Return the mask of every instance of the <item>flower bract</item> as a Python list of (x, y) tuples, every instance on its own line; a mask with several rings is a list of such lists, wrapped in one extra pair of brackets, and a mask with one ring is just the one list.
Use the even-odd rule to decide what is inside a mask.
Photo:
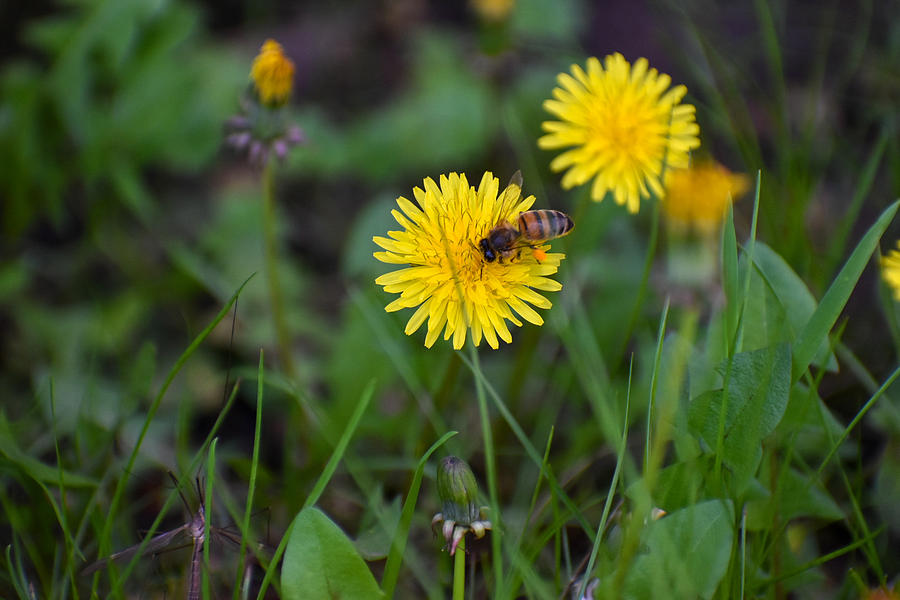
[(639, 212), (641, 198), (648, 198), (651, 192), (660, 198), (664, 195), (663, 180), (665, 170), (686, 168), (689, 163), (689, 152), (700, 145), (699, 128), (695, 120), (695, 106), (680, 103), (688, 90), (682, 85), (670, 88), (671, 78), (650, 68), (647, 60), (641, 57), (632, 65), (619, 53), (605, 57), (603, 64), (594, 56), (587, 61), (586, 69), (574, 64), (570, 73), (558, 74), (559, 87), (553, 89), (553, 99), (544, 101), (544, 108), (560, 120), (543, 122), (546, 133), (537, 142), (542, 149), (568, 149), (551, 161), (551, 170), (566, 171), (561, 182), (565, 189), (584, 184), (593, 179), (590, 195), (596, 201), (601, 201), (609, 191), (619, 205), (625, 205), (631, 213)]
[(543, 319), (531, 306), (548, 309), (552, 303), (537, 291), (558, 291), (563, 286), (547, 276), (555, 274), (565, 254), (548, 252), (549, 246), (541, 243), (537, 257), (527, 244), (514, 256), (505, 260), (486, 261), (479, 244), (495, 226), (502, 222), (515, 223), (519, 214), (531, 207), (535, 196), (521, 197), (521, 187), (513, 182), (501, 192), (498, 179), (488, 172), (484, 174), (477, 189), (469, 184), (464, 174), (451, 173), (440, 177), (439, 184), (430, 178), (425, 179), (423, 188), (413, 188), (416, 204), (403, 197), (396, 199), (400, 209), (391, 212), (403, 229), (389, 232), (387, 237), (376, 236), (372, 240), (385, 251), (374, 253), (375, 258), (385, 263), (409, 266), (382, 275), (375, 280), (385, 291), (401, 295), (385, 307), (388, 312), (409, 308), (416, 308), (406, 326), (405, 333), (411, 335), (427, 321), (426, 347), (431, 347), (441, 334), (458, 350), (464, 345), (469, 329), (473, 343), (478, 346), (483, 337), (492, 348), (498, 348), (500, 338), (509, 344), (512, 338), (506, 321), (521, 327), (522, 319), (536, 325), (543, 325)]
[(432, 520), (432, 528), (440, 524), (445, 539), (449, 546), (451, 556), (455, 553), (457, 548), (465, 535), (471, 531), (479, 540), (493, 527), (487, 517), (487, 507), (479, 507), (477, 503), (478, 489), (475, 477), (469, 465), (463, 460), (454, 456), (449, 456), (441, 461), (436, 474), (438, 494), (442, 502), (442, 512), (435, 514)]

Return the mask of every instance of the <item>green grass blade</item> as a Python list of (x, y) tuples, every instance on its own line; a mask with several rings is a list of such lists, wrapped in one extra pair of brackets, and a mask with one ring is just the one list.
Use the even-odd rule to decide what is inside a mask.
[[(13, 542), (6, 546), (6, 553), (7, 565), (11, 580), (19, 597), (24, 600), (30, 600), (31, 596), (27, 593), (28, 584), (18, 549), (18, 543), (14, 537)], [(13, 549), (15, 545), (15, 552), (13, 557)]]
[[(658, 380), (658, 376), (669, 309), (669, 299), (667, 298), (663, 308), (658, 330), (657, 341), (652, 372), (651, 377), (649, 403), (646, 426), (645, 453), (645, 471), (649, 469), (651, 450), (652, 430), (651, 432)], [(629, 380), (628, 395), (626, 401), (626, 425), (627, 423), (627, 406), (630, 399), (631, 379), (631, 371), (633, 364), (629, 366)]]
[(743, 600), (745, 597), (746, 571), (747, 567), (746, 556), (746, 536), (747, 530), (746, 526), (747, 514), (747, 508), (743, 507), (740, 528), (740, 591), (739, 598)]
[(778, 32), (767, 0), (756, 0), (754, 4), (756, 9), (762, 45), (768, 64), (771, 80), (771, 88), (774, 92), (773, 104), (775, 109), (778, 139), (782, 142), (787, 142), (789, 138), (785, 81), (782, 56), (778, 36)]
[(652, 202), (651, 228), (639, 287), (619, 351), (615, 356), (624, 357), (639, 317), (642, 311), (652, 268), (654, 261), (659, 232), (660, 212), (660, 201)]
[(494, 388), (463, 354), (458, 354), (475, 376), (482, 379), (484, 387), (493, 401), (498, 410), (533, 462), (541, 471), (553, 490), (580, 525), (593, 544), (594, 531), (579, 509), (563, 490), (551, 469), (544, 466), (540, 455), (526, 435), (524, 431)]
[(333, 475), (359, 423), (373, 396), (376, 382), (372, 380), (367, 386), (362, 394), (355, 410), (350, 418), (344, 431), (323, 471), (303, 505), (304, 508), (314, 505)]
[[(252, 274), (239, 287), (230, 299), (213, 320), (192, 342), (176, 362), (168, 374), (160, 390), (148, 409), (146, 418), (134, 447), (124, 469), (124, 473), (131, 473), (138, 454), (144, 439), (164, 396), (175, 377), (193, 353), (213, 330), (226, 316), (242, 291), (253, 276)], [(124, 491), (127, 478), (123, 477), (118, 481), (107, 513), (111, 517), (105, 521), (99, 542), (101, 555), (109, 554), (111, 527)], [(95, 575), (95, 580), (99, 575)]]
[(825, 563), (851, 552), (868, 543), (882, 533), (883, 528), (880, 528), (867, 537), (859, 539), (839, 549), (811, 560), (790, 571), (780, 574), (776, 577), (760, 582), (757, 586), (763, 589), (776, 583), (797, 576)]
[(406, 545), (426, 464), (432, 454), (448, 440), (459, 432), (452, 431), (445, 434), (433, 444), (420, 459), (414, 474), (412, 482), (402, 508), (400, 520), (397, 527), (386, 563), (382, 581), (382, 588), (388, 600), (392, 599), (395, 590)]
[(859, 177), (855, 192), (848, 208), (838, 222), (836, 229), (832, 236), (826, 256), (827, 265), (823, 272), (831, 277), (844, 250), (849, 236), (856, 221), (864, 200), (869, 194), (893, 129), (885, 124), (882, 128), (881, 134)]
[(741, 296), (739, 304), (739, 309), (737, 325), (737, 331), (734, 340), (734, 344), (728, 356), (732, 356), (741, 350), (742, 346), (744, 326), (744, 318), (749, 295), (750, 286), (755, 250), (759, 208), (761, 184), (761, 171), (757, 172), (756, 188), (750, 234), (748, 241), (743, 252), (746, 260), (747, 268), (744, 277)]
[[(211, 597), (211, 592), (209, 576), (210, 568), (210, 523), (213, 505), (213, 491), (215, 475), (215, 457), (218, 438), (214, 438), (210, 444), (207, 458), (206, 473), (207, 473), (204, 496), (205, 496), (205, 504), (204, 508), (205, 512), (203, 540), (203, 562), (201, 570), (202, 578), (202, 598), (206, 599)], [(198, 543), (195, 539), (194, 544)]]
[(728, 356), (732, 355), (732, 342), (735, 338), (738, 320), (738, 309), (740, 304), (738, 295), (739, 289), (738, 282), (739, 276), (736, 234), (734, 226), (732, 205), (728, 205), (722, 236), (722, 283), (727, 303), (724, 310), (724, 325), (723, 355)]
[[(484, 378), (480, 366), (477, 349), (473, 344), (469, 344), (471, 362), (475, 379), (479, 413), (482, 429), (484, 459), (486, 469), (490, 510), (490, 517), (496, 532), (503, 531), (499, 502), (499, 497), (496, 470), (496, 457), (493, 443), (492, 428), (488, 407), (484, 392)], [(503, 589), (503, 576), (502, 553), (500, 534), (491, 534), (492, 562), (494, 577), (494, 597)]]
[[(54, 387), (51, 379), (50, 385), (51, 427), (57, 464), (58, 479), (57, 484), (59, 492), (61, 508), (57, 509), (56, 502), (46, 489), (47, 496), (57, 515), (64, 539), (65, 547), (65, 558), (64, 563), (65, 575), (69, 579), (74, 598), (78, 599), (78, 592), (75, 584), (74, 563), (75, 554), (77, 550), (72, 537), (65, 508), (68, 505), (62, 458), (59, 445), (59, 440), (56, 429), (56, 416)], [(61, 600), (67, 599), (66, 586), (62, 585)], [(39, 483), (43, 488), (43, 483)], [(84, 556), (79, 556), (83, 560)], [(57, 585), (54, 580), (53, 585)]]
[(793, 366), (792, 381), (797, 381), (806, 370), (813, 359), (818, 348), (836, 322), (848, 299), (884, 232), (896, 214), (900, 201), (894, 201), (879, 217), (863, 237), (827, 291), (810, 319), (796, 340), (793, 350)]
[(819, 479), (824, 469), (855, 427), (874, 405), (875, 403), (894, 382), (900, 375), (900, 367), (897, 367), (882, 385), (870, 398), (844, 430), (841, 435), (835, 442), (821, 463), (817, 470), (815, 480)]
[[(633, 364), (633, 354), (629, 367), (629, 373), (622, 433), (617, 451), (617, 460), (612, 480), (609, 489), (591, 552), (576, 598), (582, 598), (589, 583), (609, 516), (613, 499), (615, 495), (621, 470), (626, 452), (627, 433), (629, 424), (630, 404), (630, 398), (632, 386)], [(664, 333), (668, 302), (660, 324), (660, 338)], [(654, 374), (654, 380), (659, 367), (659, 354), (661, 350), (661, 342), (660, 342)], [(648, 438), (649, 436), (649, 425), (650, 415), (648, 415)], [(649, 440), (645, 451), (649, 452)]]
[[(210, 446), (230, 409), (233, 404), (240, 386), (239, 380), (233, 388), (225, 405), (219, 413), (217, 419), (194, 458), (185, 472), (190, 473), (197, 472), (200, 462)], [(161, 510), (143, 538), (142, 545), (150, 541), (158, 529), (174, 500), (178, 494), (173, 490), (163, 505)], [(139, 549), (123, 571), (121, 576), (114, 583), (111, 593), (120, 591), (122, 585), (136, 566), (144, 551)]]
[[(551, 425), (543, 457), (541, 470), (539, 472), (531, 498), (529, 508), (523, 521), (522, 521), (527, 527), (523, 527), (511, 549), (510, 554), (512, 558), (512, 565), (510, 577), (504, 579), (509, 582), (504, 597), (516, 591), (516, 587), (519, 582), (519, 575), (516, 571), (519, 567), (520, 563), (525, 562), (522, 557), (521, 548), (525, 535), (528, 530), (527, 526), (532, 520), (537, 503), (542, 479), (543, 481), (542, 473), (548, 468), (549, 454), (552, 444), (555, 428)], [(527, 561), (525, 565), (532, 565), (532, 561)]]
[[(332, 454), (302, 508), (306, 508), (315, 504), (327, 485), (335, 471), (359, 423), (373, 396), (376, 382), (374, 380), (369, 383), (361, 396), (356, 408), (349, 420)], [(276, 566), (284, 552), (291, 535), (293, 520), (292, 525), (288, 527), (277, 547), (271, 561), (266, 569), (266, 574), (262, 582), (256, 600), (262, 600), (270, 582), (276, 570)]]
[(234, 600), (239, 597), (241, 587), (240, 582), (244, 575), (246, 552), (246, 534), (250, 529), (250, 521), (258, 471), (260, 439), (261, 435), (261, 426), (263, 406), (264, 378), (264, 351), (260, 348), (257, 382), (257, 401), (256, 420), (247, 496), (242, 524), (242, 531), (238, 563), (239, 567), (236, 577), (233, 594)]

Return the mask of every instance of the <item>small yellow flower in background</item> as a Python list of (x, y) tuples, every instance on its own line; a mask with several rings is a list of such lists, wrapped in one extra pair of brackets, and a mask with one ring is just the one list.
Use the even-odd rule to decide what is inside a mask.
[(529, 209), (535, 200), (534, 195), (522, 199), (520, 186), (512, 183), (500, 193), (498, 179), (486, 172), (477, 189), (470, 186), (464, 174), (441, 175), (438, 186), (431, 178), (424, 179), (424, 189), (417, 187), (413, 190), (418, 206), (404, 197), (396, 199), (400, 209), (391, 213), (404, 230), (388, 232), (388, 238), (377, 236), (372, 240), (386, 251), (374, 253), (375, 258), (385, 263), (410, 266), (379, 276), (375, 282), (389, 292), (401, 295), (385, 307), (388, 312), (418, 307), (406, 325), (405, 333), (410, 336), (428, 320), (425, 347), (431, 347), (443, 330), (445, 341), (452, 337), (454, 349), (463, 348), (469, 328), (476, 347), (483, 337), (492, 348), (498, 348), (498, 338), (510, 343), (512, 338), (506, 321), (521, 327), (519, 317), (536, 325), (543, 325), (543, 319), (529, 304), (542, 309), (551, 308), (551, 302), (534, 290), (559, 291), (562, 285), (546, 276), (556, 273), (564, 254), (546, 252), (550, 246), (541, 245), (538, 261), (533, 252), (524, 252), (510, 259), (487, 262), (478, 244), (501, 221), (514, 223), (521, 212)]
[(886, 255), (881, 258), (882, 277), (891, 289), (895, 300), (900, 301), (900, 241), (897, 241), (897, 249), (892, 250)]
[(470, 0), (470, 5), (479, 18), (485, 21), (492, 22), (498, 22), (506, 20), (512, 11), (515, 5), (515, 0)]
[(900, 600), (900, 594), (894, 589), (881, 586), (883, 587), (875, 588), (865, 591), (862, 596), (862, 600)]
[(262, 46), (252, 65), (250, 75), (253, 85), (240, 99), (240, 110), (225, 121), (226, 143), (233, 148), (246, 153), (251, 165), (266, 165), (273, 155), (282, 161), (293, 147), (303, 142), (305, 138), (301, 129), (291, 121), (286, 105), (292, 90), (294, 65), (284, 54), (281, 45), (269, 38)]
[(554, 159), (550, 166), (553, 171), (568, 170), (561, 180), (565, 190), (592, 180), (591, 196), (594, 201), (601, 201), (611, 191), (616, 203), (626, 206), (630, 213), (638, 212), (641, 198), (648, 198), (651, 192), (660, 198), (664, 195), (662, 180), (665, 170), (686, 168), (689, 163), (689, 152), (700, 145), (694, 105), (679, 103), (688, 90), (682, 84), (670, 89), (671, 78), (650, 68), (646, 58), (640, 58), (632, 66), (620, 53), (606, 56), (603, 64), (595, 57), (588, 58), (586, 71), (576, 64), (571, 67), (572, 74), (558, 74), (559, 87), (553, 89), (554, 99), (544, 101), (544, 108), (561, 120), (543, 122), (543, 128), (547, 133), (538, 140), (539, 147), (552, 150), (571, 148)]
[(273, 106), (282, 105), (286, 103), (292, 91), (294, 68), (293, 62), (284, 54), (282, 46), (274, 40), (268, 38), (262, 46), (259, 54), (255, 57), (251, 70), (251, 79), (262, 103)]
[(671, 171), (666, 174), (666, 191), (662, 203), (662, 209), (668, 223), (676, 229), (689, 230), (709, 234), (718, 231), (730, 204), (744, 194), (750, 188), (750, 180), (743, 174), (733, 173), (721, 164), (711, 161), (704, 161), (689, 168)]

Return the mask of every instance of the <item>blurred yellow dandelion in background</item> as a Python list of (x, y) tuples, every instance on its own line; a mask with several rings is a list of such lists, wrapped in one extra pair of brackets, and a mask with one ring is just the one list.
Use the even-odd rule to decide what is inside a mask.
[(497, 22), (504, 21), (511, 13), (515, 5), (515, 0), (470, 0), (470, 5), (479, 18), (491, 22)]
[(260, 100), (265, 104), (275, 106), (286, 104), (292, 90), (294, 70), (294, 63), (284, 54), (282, 46), (274, 40), (269, 39), (264, 42), (259, 53), (254, 59), (251, 69), (251, 78)]
[(895, 300), (900, 301), (900, 241), (897, 241), (897, 248), (892, 250), (886, 255), (881, 258), (882, 277), (891, 289)]
[(487, 262), (478, 244), (500, 222), (514, 223), (521, 212), (529, 209), (535, 200), (534, 196), (521, 197), (521, 187), (514, 182), (499, 192), (499, 180), (486, 172), (477, 189), (469, 184), (464, 174), (441, 175), (438, 186), (431, 177), (424, 180), (424, 189), (417, 187), (412, 190), (418, 206), (404, 197), (396, 199), (400, 209), (391, 213), (404, 230), (387, 232), (389, 237), (374, 236), (373, 241), (386, 251), (373, 253), (381, 262), (409, 266), (380, 276), (376, 280), (387, 292), (401, 295), (385, 307), (388, 312), (417, 307), (406, 326), (405, 333), (410, 336), (428, 319), (425, 347), (431, 347), (442, 332), (445, 340), (452, 338), (453, 348), (463, 348), (469, 328), (473, 343), (478, 347), (483, 337), (492, 348), (499, 348), (498, 338), (508, 343), (512, 340), (506, 321), (521, 327), (520, 318), (536, 325), (543, 325), (543, 319), (530, 305), (544, 309), (551, 308), (551, 302), (536, 291), (559, 291), (562, 285), (548, 276), (556, 273), (564, 254), (547, 252), (549, 246), (541, 244), (540, 263), (532, 252), (524, 251), (509, 259)]
[(662, 209), (668, 224), (676, 230), (690, 230), (706, 234), (717, 232), (731, 203), (743, 195), (750, 188), (750, 181), (746, 175), (732, 172), (722, 165), (711, 160), (699, 163), (688, 168), (671, 171), (665, 175), (666, 191), (662, 203)]
[(632, 66), (620, 53), (605, 57), (603, 65), (596, 57), (588, 58), (586, 71), (578, 65), (572, 65), (571, 72), (558, 74), (559, 87), (553, 89), (554, 98), (544, 101), (544, 109), (561, 120), (543, 122), (543, 129), (548, 133), (537, 140), (540, 148), (552, 150), (571, 148), (555, 158), (550, 165), (553, 172), (568, 169), (562, 179), (562, 187), (568, 189), (592, 180), (591, 199), (601, 201), (608, 192), (612, 192), (615, 202), (626, 207), (631, 214), (638, 212), (641, 200), (652, 193), (661, 198), (664, 193), (662, 182), (664, 170), (686, 168), (689, 163), (689, 152), (700, 145), (694, 105), (680, 103), (688, 89), (681, 84), (670, 89), (671, 78), (650, 68), (646, 58), (639, 58)]

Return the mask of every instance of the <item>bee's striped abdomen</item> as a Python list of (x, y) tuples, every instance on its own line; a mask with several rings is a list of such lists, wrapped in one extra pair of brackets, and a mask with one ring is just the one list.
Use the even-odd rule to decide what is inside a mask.
[(523, 238), (531, 242), (542, 242), (566, 235), (573, 227), (573, 223), (569, 216), (560, 211), (545, 209), (522, 212), (519, 216), (518, 221), (519, 231)]

